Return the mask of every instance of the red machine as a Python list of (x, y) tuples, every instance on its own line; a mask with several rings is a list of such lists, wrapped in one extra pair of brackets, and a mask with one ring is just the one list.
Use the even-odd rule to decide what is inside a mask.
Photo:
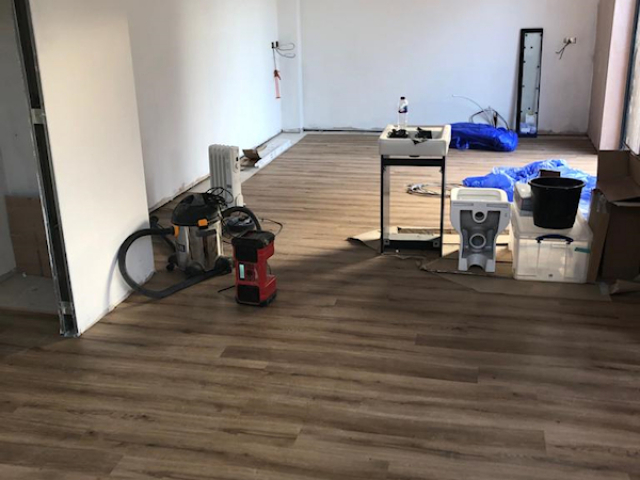
[(277, 295), (277, 284), (276, 277), (270, 273), (268, 261), (275, 253), (275, 235), (269, 232), (257, 231), (251, 231), (233, 240), (235, 266), (236, 270), (236, 301), (241, 304), (255, 306), (267, 306), (273, 302)]

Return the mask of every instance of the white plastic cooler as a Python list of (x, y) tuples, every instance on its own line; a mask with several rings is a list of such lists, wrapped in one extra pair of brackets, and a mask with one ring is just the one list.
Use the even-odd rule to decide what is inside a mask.
[(579, 213), (573, 228), (568, 230), (551, 230), (539, 228), (534, 225), (533, 217), (524, 217), (516, 207), (512, 206), (511, 248), (513, 255), (513, 265), (514, 277), (518, 280), (551, 282), (574, 283), (581, 284), (587, 282), (588, 269), (593, 235), (584, 217)]

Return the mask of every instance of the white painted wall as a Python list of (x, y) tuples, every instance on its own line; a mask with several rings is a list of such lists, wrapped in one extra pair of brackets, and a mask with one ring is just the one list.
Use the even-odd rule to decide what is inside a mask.
[(303, 93), (302, 60), (303, 53), (301, 15), (301, 0), (278, 0), (278, 12), (279, 42), (283, 45), (292, 43), (296, 45), (296, 57), (292, 59), (277, 57), (278, 66), (282, 77), (281, 89), (282, 97), (282, 127), (284, 131), (294, 132), (302, 130), (304, 115), (302, 99)]
[(277, 0), (137, 0), (126, 3), (128, 8), (143, 146), (148, 202), (150, 209), (169, 200), (209, 172), (208, 146), (215, 143), (231, 144), (246, 148), (255, 147), (281, 131), (281, 105), (275, 98), (271, 42), (278, 39)]
[[(33, 19), (52, 153), (52, 160), (57, 183), (62, 228), (65, 238), (71, 283), (80, 333), (85, 331), (128, 295), (129, 290), (116, 270), (116, 257), (119, 246), (130, 233), (148, 225), (148, 216), (140, 135), (127, 15), (123, 4), (118, 0), (31, 0)], [(139, 241), (131, 252), (130, 270), (136, 280), (144, 281), (153, 272), (153, 259), (150, 241)]]
[[(378, 0), (302, 0), (301, 17), (304, 50), (303, 67), (305, 128), (344, 128), (377, 129), (395, 121), (398, 101), (401, 95), (407, 95), (411, 103), (411, 122), (421, 124), (436, 124), (464, 121), (474, 112), (474, 107), (450, 96), (456, 94), (473, 97), (482, 104), (492, 106), (511, 119), (515, 110), (520, 28), (545, 28), (540, 130), (557, 133), (586, 133), (588, 127), (598, 0), (540, 0), (526, 1), (504, 0), (404, 0), (397, 2)], [(566, 37), (578, 37), (578, 44), (569, 48), (561, 62), (555, 54)]]
[(635, 22), (636, 0), (601, 0), (599, 5), (595, 59), (594, 78), (592, 90), (592, 104), (589, 128), (589, 135), (596, 148), (604, 150), (614, 150), (620, 147), (622, 135), (622, 126), (626, 105), (627, 85)]

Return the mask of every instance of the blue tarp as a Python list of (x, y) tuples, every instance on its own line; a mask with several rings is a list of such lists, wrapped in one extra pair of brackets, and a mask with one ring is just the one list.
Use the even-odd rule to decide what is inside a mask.
[(457, 123), (452, 125), (452, 134), (451, 147), (461, 150), (475, 149), (476, 150), (485, 150), (503, 152), (511, 152), (517, 149), (518, 143), (518, 137), (517, 133), (503, 128), (496, 128), (485, 124), (463, 123)]
[(539, 177), (541, 170), (546, 170), (559, 171), (562, 177), (578, 179), (583, 181), (587, 184), (583, 190), (580, 205), (580, 209), (587, 218), (589, 215), (591, 198), (592, 192), (596, 187), (597, 178), (582, 171), (571, 168), (565, 160), (550, 160), (535, 162), (523, 167), (498, 167), (493, 169), (491, 173), (483, 177), (471, 177), (464, 180), (463, 183), (465, 187), (474, 188), (494, 188), (501, 189), (507, 192), (510, 200), (513, 202), (515, 183), (527, 183), (531, 180)]

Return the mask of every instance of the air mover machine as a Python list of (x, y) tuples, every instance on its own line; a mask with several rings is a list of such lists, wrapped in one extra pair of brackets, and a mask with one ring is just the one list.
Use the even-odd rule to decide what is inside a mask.
[[(223, 196), (210, 193), (188, 195), (174, 210), (172, 218), (173, 228), (161, 228), (156, 217), (151, 219), (151, 228), (134, 233), (122, 245), (118, 254), (118, 264), (122, 275), (127, 284), (137, 292), (154, 299), (162, 299), (211, 278), (226, 275), (232, 273), (232, 262), (224, 257), (222, 244), (224, 236), (233, 237), (261, 229), (260, 222), (251, 210), (245, 207), (234, 207), (227, 209)], [(129, 274), (126, 267), (126, 259), (128, 251), (137, 240), (150, 236), (162, 237), (174, 252), (168, 259), (167, 270), (172, 271), (177, 268), (186, 274), (186, 279), (180, 283), (161, 291), (150, 290), (136, 283)]]
[(276, 277), (271, 274), (268, 260), (275, 254), (275, 235), (269, 232), (257, 231), (251, 231), (233, 239), (234, 256), (236, 271), (236, 299), (239, 304), (264, 307), (270, 305), (275, 299), (277, 295), (277, 284)]

